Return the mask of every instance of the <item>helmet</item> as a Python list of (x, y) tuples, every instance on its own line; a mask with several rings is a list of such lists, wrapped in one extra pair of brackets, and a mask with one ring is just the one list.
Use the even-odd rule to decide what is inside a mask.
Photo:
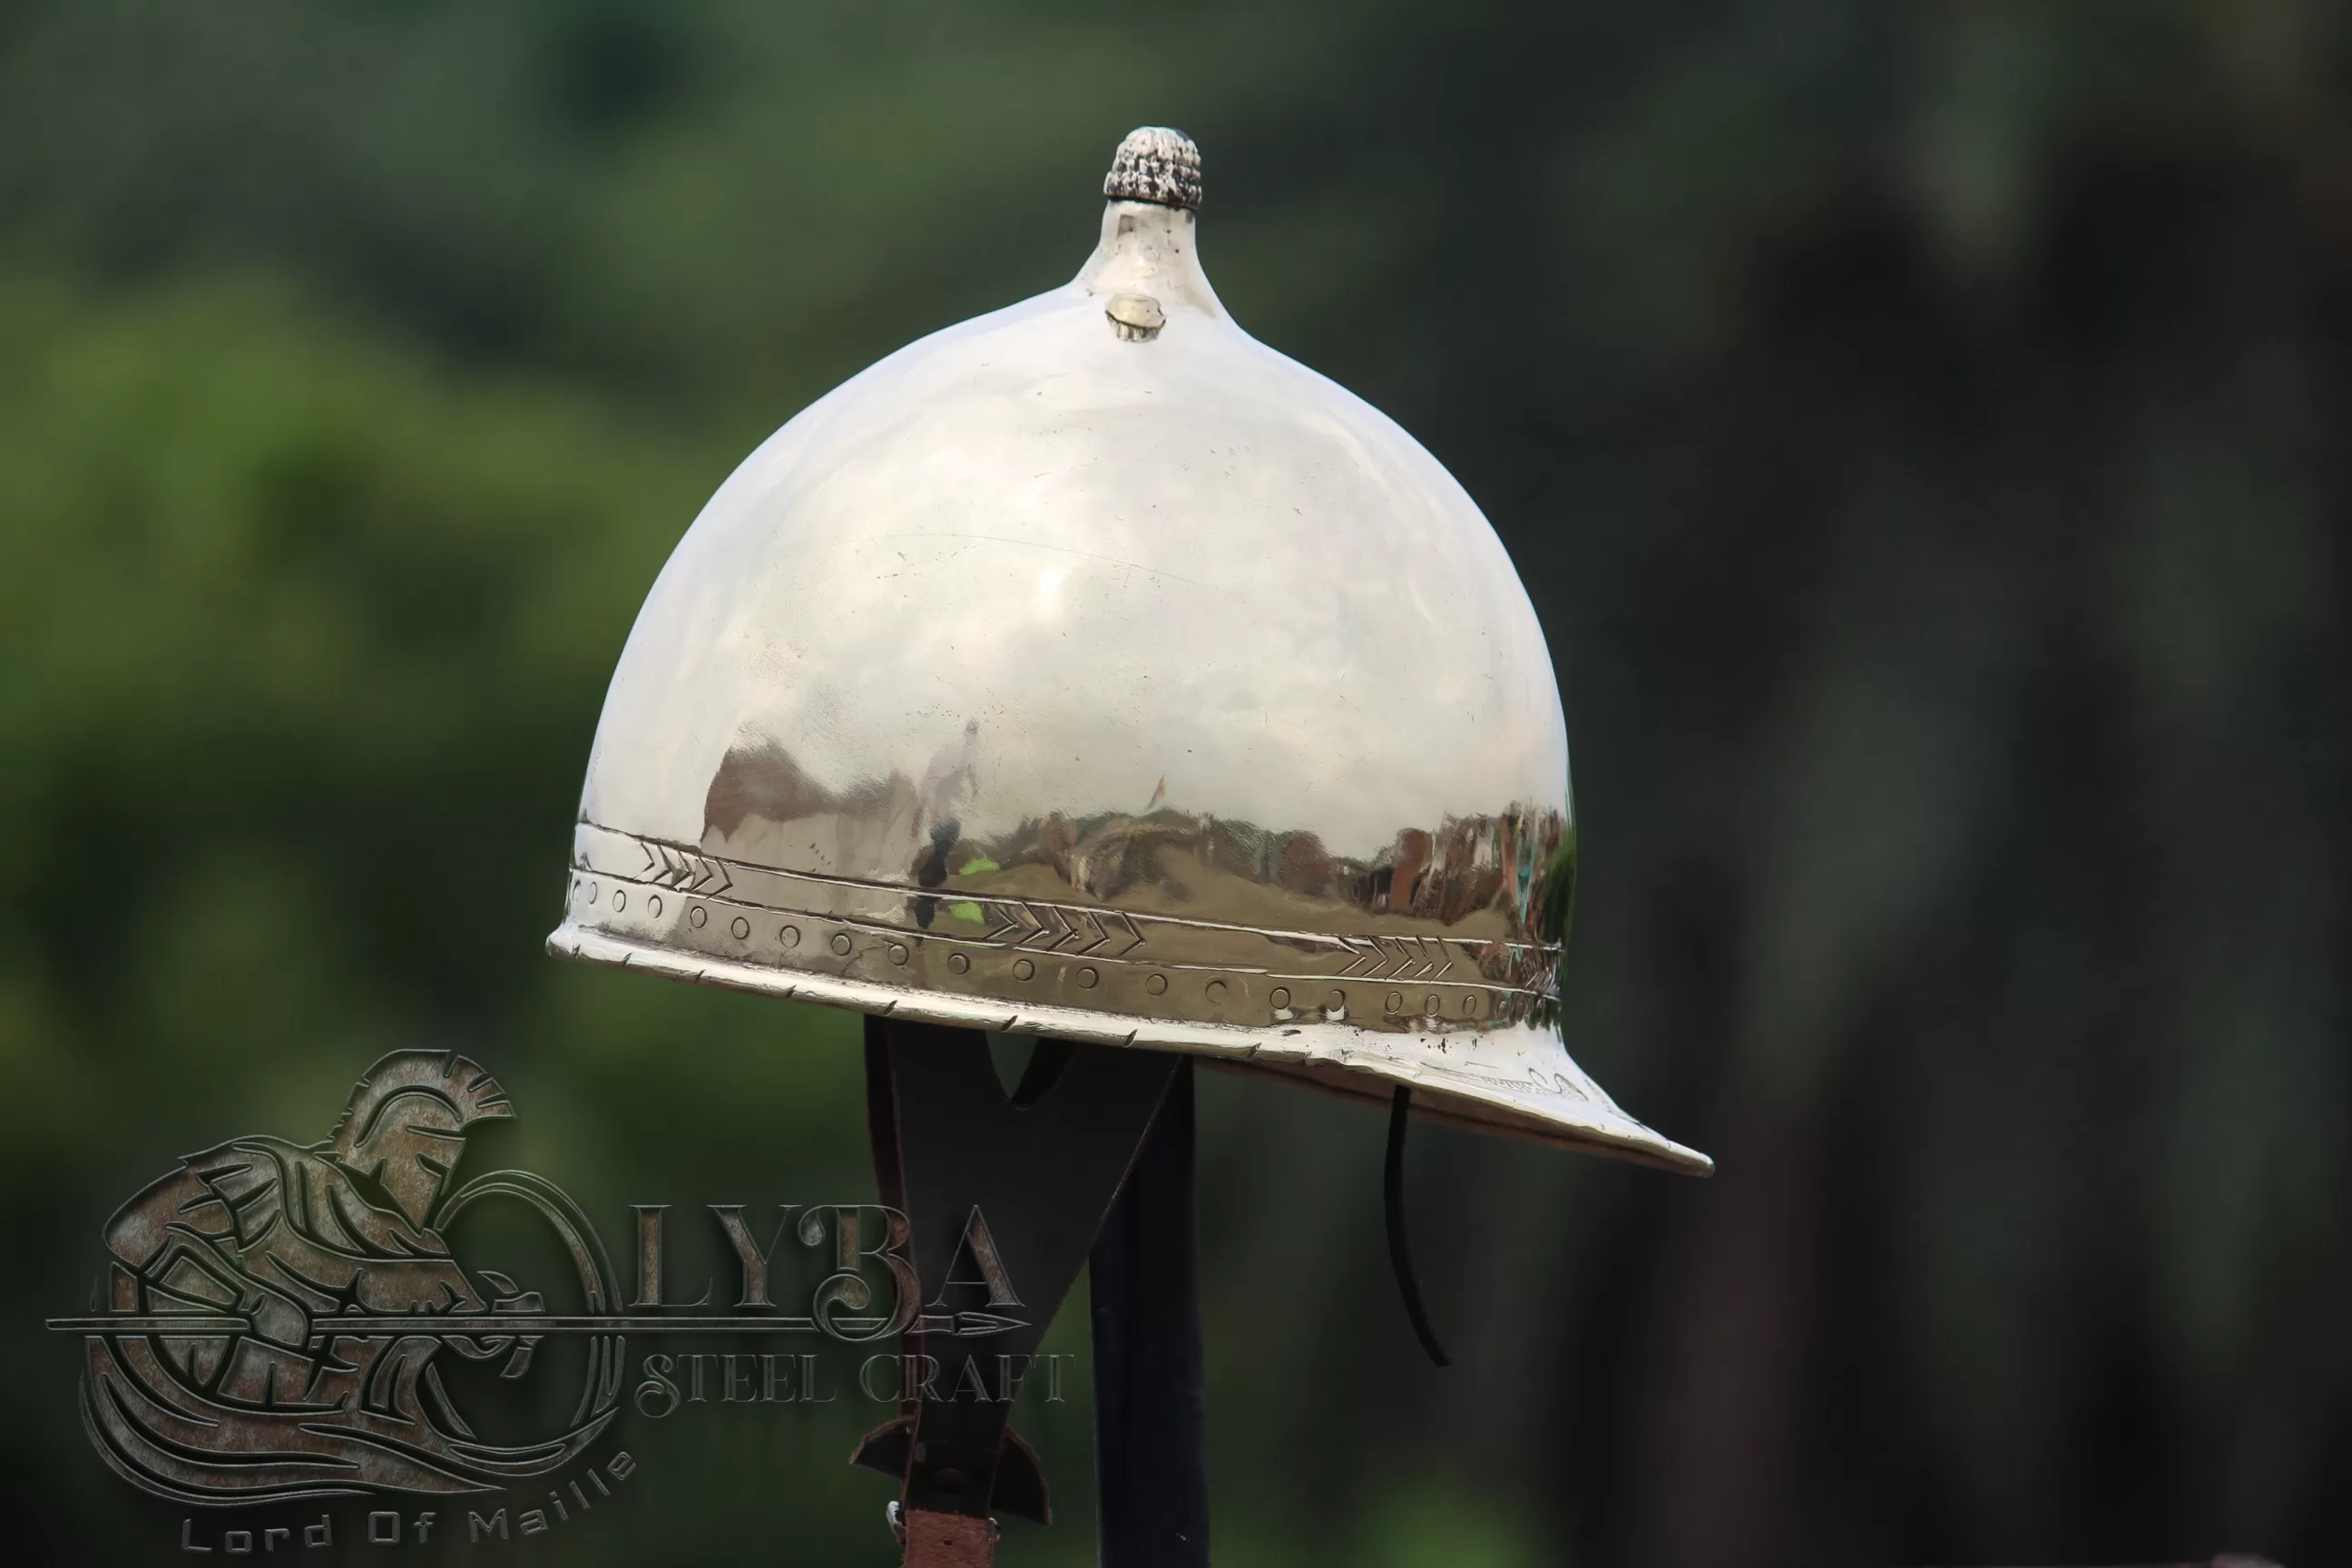
[(583, 793), (559, 955), (908, 1019), (1181, 1052), (1378, 1099), (1407, 1085), (1423, 1115), (1692, 1172), (1710, 1163), (1627, 1116), (1569, 1056), (1559, 1033), (1556, 975), (1577, 867), (1565, 734), (1550, 658), (1531, 604), (1491, 527), (1446, 469), (1380, 411), (1243, 331), (1212, 289), (1196, 252), (1199, 153), (1181, 133), (1153, 127), (1118, 148), (1096, 249), (1070, 284), (933, 334), (872, 365), (791, 419), (728, 478), (677, 546), (641, 610), (608, 691)]

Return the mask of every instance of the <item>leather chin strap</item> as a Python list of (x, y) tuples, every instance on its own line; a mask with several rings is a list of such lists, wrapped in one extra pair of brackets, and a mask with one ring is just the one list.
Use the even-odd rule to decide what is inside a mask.
[(957, 1513), (936, 1512), (919, 1509), (904, 1512), (905, 1542), (903, 1563), (913, 1568), (989, 1568), (993, 1562), (998, 1530), (991, 1520)]
[[(936, 1378), (917, 1378), (898, 1418), (866, 1436), (852, 1462), (900, 1477), (905, 1562), (911, 1568), (982, 1568), (993, 1562), (996, 1510), (1049, 1521), (1049, 1494), (1034, 1452), (1007, 1425), (1011, 1387), (982, 1400), (953, 1397), (968, 1359), (987, 1373), (1027, 1366), (1099, 1233), (1181, 1059), (1171, 1053), (1040, 1041), (1020, 1088), (1009, 1098), (997, 1079), (985, 1034), (871, 1016), (866, 1021), (868, 1127), (882, 1203), (907, 1216), (919, 1306), (902, 1331), (903, 1366), (938, 1370)], [(985, 1311), (975, 1298), (989, 1284)]]
[(1387, 1236), (1392, 1269), (1411, 1323), (1425, 1352), (1435, 1366), (1443, 1369), (1452, 1363), (1429, 1317), (1412, 1258), (1405, 1215), (1404, 1152), (1410, 1113), (1411, 1088), (1400, 1084), (1393, 1091), (1387, 1144), (1383, 1189)]

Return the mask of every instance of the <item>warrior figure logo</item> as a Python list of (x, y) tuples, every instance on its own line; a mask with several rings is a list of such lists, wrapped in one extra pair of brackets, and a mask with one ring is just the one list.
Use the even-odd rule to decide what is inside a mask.
[(623, 1343), (618, 1334), (591, 1334), (586, 1384), (568, 1430), (551, 1440), (512, 1446), (484, 1442), (458, 1412), (439, 1373), (445, 1351), (474, 1363), (504, 1360), (503, 1377), (524, 1377), (540, 1336), (518, 1329), (548, 1322), (541, 1296), (486, 1268), (467, 1273), (453, 1257), (445, 1234), (460, 1212), (488, 1197), (516, 1199), (542, 1216), (571, 1255), (590, 1318), (614, 1311), (611, 1269), (591, 1224), (562, 1191), (529, 1173), (501, 1172), (446, 1190), (472, 1125), (514, 1115), (499, 1086), (478, 1065), (451, 1053), (415, 1050), (386, 1055), (356, 1085), (342, 1119), (326, 1142), (303, 1146), (268, 1136), (242, 1137), (191, 1157), (121, 1206), (108, 1224), (107, 1311), (88, 1320), (84, 1416), (94, 1443), (115, 1470), (143, 1489), (188, 1504), (243, 1504), (357, 1492), (478, 1493), (550, 1472), (579, 1455), (612, 1420), (621, 1384)]

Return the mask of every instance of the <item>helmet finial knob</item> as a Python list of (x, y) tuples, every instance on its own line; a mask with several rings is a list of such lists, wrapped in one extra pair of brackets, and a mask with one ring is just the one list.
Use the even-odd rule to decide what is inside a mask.
[(1196, 144), (1181, 132), (1168, 127), (1147, 126), (1133, 130), (1120, 142), (1103, 187), (1108, 199), (1139, 201), (1197, 211), (1202, 202), (1201, 159)]

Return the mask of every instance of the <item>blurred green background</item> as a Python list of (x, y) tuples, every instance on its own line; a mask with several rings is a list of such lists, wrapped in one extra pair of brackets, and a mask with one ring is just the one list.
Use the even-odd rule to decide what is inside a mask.
[[(1381, 1251), (1379, 1113), (1263, 1083), (1203, 1079), (1203, 1215), (1218, 1558), (1234, 1563), (1683, 1565), (2145, 1561), (2254, 1549), (2295, 1563), (2352, 1561), (2352, 1032), (2346, 1018), (2352, 369), (2352, 15), (2318, 0), (1611, 5), (730, 3), (7, 4), (0, 4), (0, 1191), (5, 1198), (9, 1534), (45, 1560), (150, 1562), (176, 1550), (178, 1519), (103, 1472), (79, 1430), (76, 1348), (38, 1323), (83, 1308), (104, 1215), (179, 1155), (245, 1131), (324, 1137), (356, 1073), (394, 1045), (458, 1046), (505, 1080), (522, 1115), (468, 1152), (467, 1170), (525, 1164), (579, 1195), (620, 1246), (629, 1203), (824, 1203), (866, 1193), (855, 1019), (551, 963), (570, 821), (603, 687), (644, 590), (699, 504), (757, 440), (827, 387), (915, 336), (1066, 280), (1092, 246), (1101, 170), (1130, 125), (1180, 124), (1205, 149), (1204, 259), (1239, 321), (1397, 416), (1478, 497), (1526, 576), (1556, 655), (1577, 768), (1585, 879), (1564, 1004), (1572, 1048), (1633, 1111), (1719, 1160), (1708, 1184), (1431, 1130), (1414, 1144), (1416, 1245), (1454, 1368), (1419, 1358)], [(841, 1462), (872, 1412), (848, 1405), (625, 1418), (641, 1476), (625, 1508), (518, 1552), (562, 1562), (890, 1562), (880, 1481)], [(1092, 1560), (1084, 1400), (1022, 1408), (1060, 1487), (1062, 1523), (1008, 1527), (1008, 1563)]]

